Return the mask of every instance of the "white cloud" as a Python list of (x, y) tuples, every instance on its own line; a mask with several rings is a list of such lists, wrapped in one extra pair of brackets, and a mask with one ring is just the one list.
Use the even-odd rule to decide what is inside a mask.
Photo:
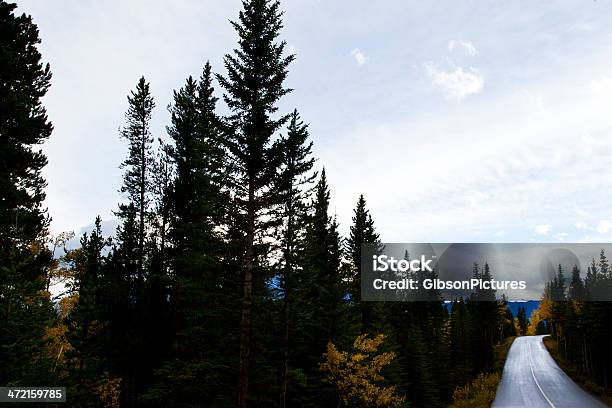
[(592, 136), (588, 134), (585, 134), (581, 136), (580, 141), (585, 144), (587, 145), (591, 145), (595, 144), (596, 140)]
[(470, 56), (474, 56), (478, 54), (478, 51), (474, 45), (471, 41), (465, 41), (449, 40), (448, 47), (449, 51), (461, 50)]
[[(473, 103), (446, 107), (437, 106), (435, 114), (418, 116), (415, 120), (390, 121), (383, 124), (359, 124), (342, 134), (340, 143), (337, 139), (320, 152), (335, 191), (332, 198), (337, 204), (341, 226), (350, 226), (355, 192), (367, 185), (367, 196), (377, 223), (387, 241), (465, 241), (464, 232), (478, 230), (487, 236), (498, 230), (506, 230), (506, 241), (526, 241), (531, 236), (539, 242), (558, 242), (552, 235), (559, 231), (571, 232), (566, 240), (573, 239), (573, 229), (575, 221), (583, 221), (588, 225), (584, 232), (595, 229), (599, 220), (610, 218), (609, 208), (604, 204), (610, 200), (593, 200), (612, 190), (612, 179), (604, 176), (609, 173), (608, 159), (612, 153), (612, 117), (608, 114), (612, 96), (597, 93), (584, 86), (586, 79), (600, 77), (589, 72), (568, 83), (553, 78), (535, 86), (527, 86), (528, 94), (519, 89), (513, 90), (500, 97), (493, 93), (485, 98), (474, 98)], [(363, 162), (350, 163), (350, 157), (363, 157), (369, 168), (384, 168), (396, 174), (403, 174), (410, 189), (399, 189), (395, 177), (386, 178), (363, 168)], [(549, 105), (544, 113), (536, 112), (528, 96), (543, 94)], [(603, 144), (596, 147), (580, 143), (578, 139), (588, 133)], [(551, 225), (546, 235), (534, 234), (534, 228), (544, 222)], [(486, 192), (486, 199), (477, 205), (479, 195), (473, 192)], [(578, 106), (573, 103), (577, 98), (590, 102)], [(410, 160), (405, 159), (404, 151), (411, 151)], [(436, 162), (435, 171), (430, 167), (433, 156)], [(376, 149), (371, 148), (371, 140), (376, 140)], [(606, 236), (597, 234), (600, 243), (611, 231)], [(415, 173), (414, 168), (429, 169)]]
[(605, 234), (612, 230), (612, 221), (611, 221), (607, 219), (603, 219), (605, 220), (601, 220), (597, 226), (597, 231), (601, 234)]
[[(302, 56), (291, 70), (291, 87), (296, 89), (287, 106), (297, 101), (313, 126), (314, 152), (329, 172), (334, 210), (347, 234), (358, 192), (364, 192), (379, 231), (387, 242), (463, 242), (467, 231), (482, 229), (484, 238), (494, 231), (504, 230), (507, 241), (548, 240), (558, 231), (578, 232), (577, 237), (589, 234), (600, 243), (608, 234), (573, 229), (574, 221), (583, 220), (594, 230), (599, 220), (611, 218), (608, 205), (612, 197), (609, 159), (612, 154), (612, 80), (609, 41), (612, 25), (605, 25), (612, 4), (542, 4), (527, 8), (507, 1), (476, 12), (469, 2), (460, 2), (451, 16), (433, 12), (415, 2), (396, 2), (388, 7), (357, 7), (354, 13), (345, 13), (330, 25), (334, 2), (322, 2), (326, 13), (298, 2), (287, 2), (287, 17), (303, 18), (304, 23), (291, 24), (286, 39), (296, 43)], [(21, 0), (20, 12), (32, 13), (41, 30), (43, 59), (50, 61), (54, 75), (52, 88), (44, 101), (56, 131), (44, 148), (50, 159), (45, 171), (49, 184), (46, 204), (52, 216), (54, 233), (90, 223), (99, 212), (107, 220), (118, 202), (121, 171), (116, 167), (124, 158), (126, 146), (118, 140), (117, 129), (122, 123), (126, 96), (145, 67), (159, 106), (154, 117), (154, 136), (164, 136), (169, 119), (164, 107), (187, 74), (200, 74), (203, 49), (218, 73), (224, 74), (222, 56), (235, 45), (235, 33), (227, 21), (236, 17), (240, 2), (171, 2), (172, 7), (152, 1), (147, 13), (139, 13), (141, 2), (115, 3), (92, 14), (90, 7), (76, 7), (68, 13), (58, 13), (50, 2)], [(462, 104), (442, 104), (423, 69), (423, 63), (433, 59), (443, 72), (454, 73), (456, 66), (479, 68), (487, 81), (487, 94)], [(399, 8), (412, 7), (417, 21), (429, 16), (440, 29), (425, 35), (420, 24), (390, 25), (393, 32), (377, 29), (377, 24), (363, 25), (363, 14), (375, 22), (393, 21)], [(366, 79), (351, 50), (367, 44), (358, 42), (342, 48), (344, 40), (359, 37), (380, 45), (381, 59), (361, 53), (369, 67), (376, 60), (378, 74)], [(503, 50), (479, 66), (461, 45), (448, 52), (448, 39), (473, 40), (480, 56), (489, 55), (485, 44), (503, 43)], [(566, 41), (567, 23), (579, 19), (599, 25), (602, 32)], [(470, 17), (487, 22), (465, 34), (456, 33), (457, 24)], [(466, 191), (485, 191), (488, 198), (477, 206), (470, 206)], [(534, 235), (532, 227), (543, 222), (556, 226), (547, 236)], [(184, 37), (201, 37), (202, 47), (181, 47)], [(137, 46), (122, 40), (136, 33), (151, 39)], [(309, 85), (336, 74), (321, 91)], [(333, 111), (340, 102), (347, 117), (338, 122)], [(122, 57), (122, 64), (108, 64), (108, 54)], [(358, 68), (352, 73), (343, 71), (341, 60)], [(420, 38), (409, 50), (404, 49), (406, 38)], [(545, 30), (559, 36), (555, 39), (538, 37)], [(493, 26), (500, 35), (493, 42), (489, 35)], [(354, 86), (360, 78), (375, 86)], [(103, 79), (88, 87), (92, 74)], [(91, 135), (83, 138), (83, 128), (93, 128)], [(123, 24), (126, 16), (138, 18), (130, 24)], [(73, 100), (96, 101), (75, 106)], [(489, 19), (491, 14), (508, 16), (503, 19)], [(106, 28), (113, 23), (116, 29), (110, 34)], [(512, 29), (519, 25), (526, 28), (520, 32)], [(532, 99), (520, 92), (524, 87)], [(367, 101), (380, 100), (371, 107)]]
[(533, 231), (538, 235), (548, 235), (551, 229), (551, 226), (548, 224), (541, 224), (543, 225), (538, 225), (533, 227)]
[(484, 202), (487, 198), (486, 194), (478, 190), (472, 190), (474, 191), (470, 191), (470, 192), (467, 199), (471, 206), (477, 206)]
[(494, 235), (492, 236), (497, 237), (501, 237), (505, 235), (506, 234), (505, 231), (498, 231), (492, 234)]
[(559, 233), (555, 233), (557, 234), (553, 235), (553, 238), (558, 240), (559, 241), (565, 241), (568, 236), (568, 233), (561, 232)]
[(599, 28), (597, 24), (593, 22), (583, 21), (570, 26), (569, 31), (572, 32), (591, 32), (595, 31)]
[(351, 53), (358, 65), (364, 65), (367, 59), (366, 55), (359, 49), (357, 48), (355, 48)]
[(608, 76), (602, 76), (598, 78), (590, 80), (587, 85), (587, 86), (593, 93), (608, 94), (612, 89), (612, 78)]
[(586, 223), (581, 221), (577, 222), (574, 225), (576, 229), (586, 229), (587, 227)]
[(484, 85), (484, 79), (477, 69), (471, 67), (467, 72), (461, 67), (456, 67), (454, 70), (446, 72), (441, 69), (431, 61), (425, 64), (425, 70), (433, 85), (444, 92), (449, 99), (462, 99), (467, 96), (481, 92)]

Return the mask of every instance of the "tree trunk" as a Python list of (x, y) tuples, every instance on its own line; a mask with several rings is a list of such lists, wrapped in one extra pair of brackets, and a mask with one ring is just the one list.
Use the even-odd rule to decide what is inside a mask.
[(288, 354), (289, 342), (289, 295), (287, 291), (287, 284), (285, 283), (284, 312), (284, 329), (282, 342), (283, 346), (284, 361), (281, 370), (280, 395), (279, 408), (286, 408), (287, 404), (288, 373), (289, 369), (289, 352)]
[(238, 408), (248, 408), (247, 398), (248, 396), (249, 376), (250, 350), (251, 321), (252, 307), (252, 280), (254, 249), (255, 209), (254, 196), (254, 180), (250, 176), (248, 191), (247, 216), (246, 251), (245, 258), (245, 267), (243, 281), (243, 295), (240, 338), (240, 356), (239, 371)]
[(144, 249), (144, 240), (145, 208), (146, 168), (146, 134), (145, 121), (143, 117), (142, 141), (141, 144), (141, 158), (140, 181), (140, 200), (139, 229), (139, 265), (138, 269), (139, 277), (139, 284), (142, 283), (143, 277)]
[(288, 207), (287, 237), (284, 278), (284, 303), (283, 308), (284, 328), (282, 341), (284, 358), (283, 364), (281, 368), (280, 391), (280, 395), (279, 408), (286, 408), (287, 404), (288, 373), (289, 369), (289, 329), (290, 325), (289, 304), (289, 291), (290, 287), (289, 282), (289, 276), (291, 268), (293, 245), (293, 220), (292, 191), (290, 191)]
[(160, 262), (161, 266), (162, 276), (166, 276), (167, 269), (166, 268), (166, 232), (168, 221), (168, 211), (166, 197), (166, 193), (168, 189), (169, 182), (169, 178), (168, 164), (164, 162), (163, 166), (164, 172), (164, 182), (163, 189), (161, 194), (162, 206), (162, 222), (160, 236)]

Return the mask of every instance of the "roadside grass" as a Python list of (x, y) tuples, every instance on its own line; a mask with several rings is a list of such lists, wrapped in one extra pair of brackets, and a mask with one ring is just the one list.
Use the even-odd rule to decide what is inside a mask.
[(555, 361), (566, 374), (583, 389), (592, 395), (596, 397), (607, 406), (612, 407), (612, 395), (609, 391), (606, 395), (604, 388), (598, 385), (579, 371), (565, 360), (559, 350), (558, 342), (551, 337), (549, 336), (544, 338), (544, 343), (547, 349)]
[(493, 372), (489, 373), (481, 373), (478, 377), (462, 387), (457, 387), (453, 394), (453, 402), (449, 408), (486, 408), (490, 407), (495, 398), (498, 385), (501, 380), (501, 376), (507, 355), (511, 345), (516, 337), (509, 337), (495, 347), (495, 367)]
[(500, 344), (496, 345), (495, 350), (495, 370), (500, 374), (502, 373), (508, 352), (513, 342), (516, 337), (508, 337)]

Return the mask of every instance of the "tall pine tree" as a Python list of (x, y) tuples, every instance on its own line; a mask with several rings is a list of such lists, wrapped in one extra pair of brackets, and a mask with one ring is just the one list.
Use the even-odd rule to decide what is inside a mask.
[(224, 226), (228, 199), (224, 178), (225, 164), (225, 152), (221, 143), (221, 123), (215, 111), (217, 99), (214, 95), (211, 66), (207, 62), (199, 81), (189, 77), (183, 87), (174, 93), (174, 102), (170, 109), (172, 120), (168, 132), (175, 144), (171, 154), (177, 169), (170, 198), (173, 210), (171, 234), (174, 278), (173, 292), (175, 336), (169, 360), (157, 373), (158, 381), (146, 396), (147, 400), (168, 405), (201, 406), (204, 400), (208, 406), (227, 406), (236, 401), (231, 397), (235, 388), (232, 356), (236, 354), (232, 324), (237, 324), (235, 291), (228, 282), (236, 277), (223, 259), (226, 249), (224, 235), (219, 227)]
[(349, 293), (352, 299), (359, 307), (359, 312), (361, 315), (361, 329), (364, 333), (372, 330), (376, 322), (376, 318), (374, 314), (376, 308), (374, 304), (367, 302), (360, 302), (361, 284), (361, 257), (362, 245), (367, 244), (371, 244), (376, 246), (375, 252), (379, 252), (382, 248), (379, 235), (374, 228), (374, 223), (370, 214), (366, 207), (366, 202), (364, 196), (360, 195), (352, 219), (353, 223), (350, 228), (350, 234), (347, 243), (347, 251), (352, 261), (352, 269), (350, 290)]
[(302, 312), (299, 302), (293, 302), (294, 282), (301, 277), (303, 270), (304, 237), (306, 229), (307, 199), (311, 192), (311, 186), (317, 174), (312, 172), (314, 161), (312, 154), (312, 143), (309, 139), (308, 127), (301, 120), (297, 110), (293, 111), (287, 130), (287, 134), (282, 140), (282, 163), (278, 179), (279, 184), (277, 188), (282, 200), (281, 211), (282, 222), (279, 239), (281, 247), (282, 256), (278, 265), (283, 301), (281, 320), (282, 324), (282, 360), (281, 365), (279, 406), (283, 408), (288, 406), (288, 399), (289, 377), (291, 367), (290, 338), (292, 329), (292, 322), (299, 319)]
[(151, 190), (150, 171), (152, 167), (153, 159), (152, 147), (153, 139), (150, 129), (150, 123), (153, 109), (155, 105), (149, 86), (144, 77), (141, 77), (135, 89), (128, 97), (128, 110), (125, 116), (126, 126), (121, 130), (121, 135), (128, 143), (128, 155), (120, 167), (124, 169), (123, 182), (120, 192), (125, 195), (127, 202), (119, 205), (118, 217), (125, 223), (131, 204), (135, 212), (138, 232), (137, 238), (136, 257), (138, 268), (136, 279), (138, 285), (142, 285), (144, 278), (145, 257), (146, 223), (149, 212), (150, 196)]
[(348, 290), (347, 279), (348, 273), (342, 261), (343, 254), (342, 243), (336, 220), (329, 214), (330, 194), (324, 168), (316, 186), (312, 213), (309, 218), (305, 243), (304, 278), (299, 281), (302, 286), (298, 289), (310, 303), (306, 306), (310, 312), (309, 318), (304, 324), (306, 342), (299, 363), (309, 378), (303, 393), (306, 394), (307, 400), (301, 404), (307, 406), (327, 406), (335, 401), (334, 393), (327, 384), (322, 382), (319, 367), (321, 357), (329, 340), (343, 348), (357, 333), (356, 321), (346, 297)]
[(39, 146), (51, 136), (52, 128), (41, 100), (50, 86), (51, 72), (48, 64), (43, 64), (37, 47), (40, 42), (38, 28), (28, 15), (15, 16), (14, 12), (16, 5), (0, 1), (0, 103), (0, 322), (0, 383), (25, 385), (50, 383), (45, 357), (43, 336), (53, 317), (51, 304), (46, 288), (46, 274), (51, 258), (50, 251), (46, 249), (43, 241), (49, 221), (42, 204), (45, 197), (44, 189), (47, 184), (40, 173), (48, 161)]
[[(482, 288), (478, 287), (470, 296), (468, 304), (468, 308), (470, 315), (470, 333), (471, 337), (470, 342), (472, 349), (472, 355), (474, 363), (475, 373), (483, 372), (492, 370), (494, 366), (494, 347), (499, 337), (498, 333), (499, 329), (499, 309), (496, 299), (496, 290)], [(478, 264), (474, 264), (473, 271), (473, 278), (491, 282), (492, 276), (489, 265), (486, 261), (482, 269)]]
[(105, 355), (106, 341), (106, 325), (101, 297), (104, 290), (103, 282), (104, 276), (104, 269), (107, 264), (107, 256), (103, 254), (110, 241), (102, 236), (101, 219), (98, 215), (95, 221), (93, 230), (90, 235), (84, 234), (81, 239), (81, 247), (72, 252), (74, 280), (71, 285), (71, 295), (78, 299), (74, 308), (67, 318), (68, 333), (67, 338), (72, 348), (66, 355), (70, 362), (68, 369), (70, 375), (71, 383), (69, 388), (72, 402), (74, 406), (94, 406), (98, 404), (97, 390), (103, 372), (106, 368)]
[(153, 360), (148, 354), (150, 343), (147, 337), (149, 323), (153, 320), (146, 300), (149, 294), (149, 265), (152, 258), (150, 248), (147, 244), (151, 223), (152, 178), (150, 173), (154, 167), (153, 140), (150, 129), (150, 122), (155, 104), (147, 81), (142, 76), (128, 98), (128, 109), (125, 115), (126, 126), (121, 130), (121, 137), (128, 142), (128, 155), (120, 166), (124, 171), (121, 189), (125, 201), (119, 204), (118, 216), (120, 223), (117, 233), (117, 243), (112, 258), (112, 276), (117, 290), (115, 299), (108, 299), (112, 303), (110, 320), (113, 355), (112, 362), (122, 375), (122, 403), (126, 405), (135, 404), (138, 392), (148, 384)]
[(295, 56), (284, 56), (285, 42), (277, 40), (282, 26), (280, 6), (279, 1), (261, 0), (244, 0), (238, 22), (231, 22), (239, 37), (238, 46), (233, 55), (228, 54), (225, 58), (226, 77), (218, 76), (219, 81), (225, 91), (224, 98), (232, 113), (228, 119), (230, 132), (227, 142), (234, 161), (234, 191), (245, 225), (244, 238), (243, 298), (241, 325), (238, 399), (240, 407), (247, 407), (251, 356), (252, 313), (254, 301), (254, 287), (264, 287), (264, 277), (258, 266), (258, 242), (262, 233), (270, 227), (270, 221), (279, 221), (265, 215), (279, 200), (272, 187), (281, 159), (279, 143), (275, 143), (273, 138), (278, 129), (288, 120), (288, 114), (273, 118), (278, 109), (277, 104), (280, 98), (291, 91), (283, 86), (288, 72), (287, 68)]

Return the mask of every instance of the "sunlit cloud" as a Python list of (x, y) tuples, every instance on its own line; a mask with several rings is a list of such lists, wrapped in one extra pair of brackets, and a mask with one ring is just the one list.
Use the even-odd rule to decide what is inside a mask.
[(433, 85), (444, 93), (450, 99), (462, 99), (470, 95), (476, 94), (482, 91), (484, 84), (484, 78), (476, 68), (470, 68), (466, 71), (461, 67), (457, 67), (449, 71), (445, 71), (441, 69), (434, 63), (430, 61), (424, 67), (427, 75)]
[(462, 51), (469, 56), (476, 56), (479, 52), (471, 41), (464, 41), (450, 40), (448, 44), (448, 49), (452, 52), (458, 50)]
[(357, 48), (355, 48), (351, 53), (358, 65), (364, 65), (367, 59), (366, 55), (359, 49)]
[(541, 224), (543, 225), (538, 225), (533, 227), (533, 230), (535, 234), (540, 235), (548, 235), (551, 229), (551, 226), (548, 224)]
[(597, 226), (597, 231), (601, 234), (605, 234), (612, 230), (612, 221), (611, 221), (607, 219), (603, 219), (605, 220), (601, 220)]

